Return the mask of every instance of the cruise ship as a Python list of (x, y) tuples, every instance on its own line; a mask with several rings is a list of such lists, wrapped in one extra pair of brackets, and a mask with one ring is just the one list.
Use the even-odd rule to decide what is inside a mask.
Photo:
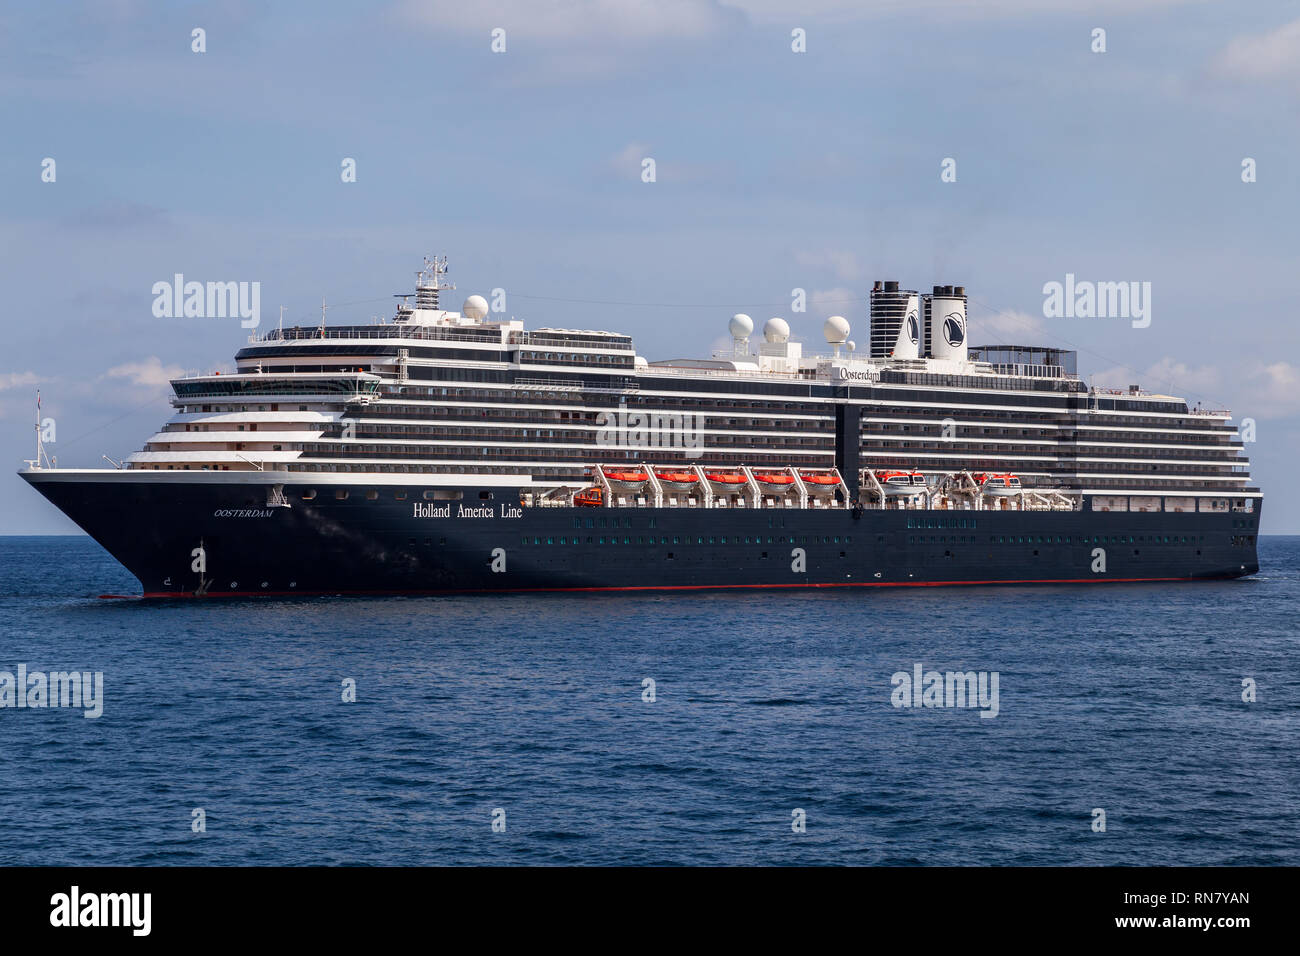
[(826, 318), (822, 354), (806, 354), (785, 320), (732, 316), (731, 346), (706, 358), (647, 361), (624, 332), (526, 326), (472, 294), (458, 312), (443, 308), (439, 297), (451, 290), (445, 258), (428, 259), (391, 320), (358, 325), (312, 325), (254, 333), (236, 355), (234, 373), (185, 376), (172, 381), (174, 415), (117, 469), (53, 468), (41, 449), (19, 474), (133, 573), (148, 598), (222, 596), (1166, 582), (1234, 578), (1255, 573), (1262, 500), (1229, 413), (1143, 390), (1091, 387), (1077, 373), (1075, 353), (1045, 346), (968, 344), (965, 287), (938, 284), (923, 293), (878, 280), (870, 292), (869, 345), (859, 350), (843, 317)]

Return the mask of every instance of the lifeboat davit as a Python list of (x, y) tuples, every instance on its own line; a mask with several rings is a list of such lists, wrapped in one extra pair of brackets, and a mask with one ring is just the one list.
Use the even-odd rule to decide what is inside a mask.
[(754, 472), (754, 477), (757, 481), (768, 484), (782, 486), (793, 485), (794, 479), (792, 475), (781, 473), (766, 473)]
[(591, 487), (575, 493), (573, 500), (574, 506), (581, 507), (601, 507), (604, 502), (604, 496), (603, 489), (599, 487)]
[(924, 474), (916, 472), (888, 471), (876, 475), (887, 496), (914, 496), (924, 492), (926, 485)]
[(1019, 477), (1013, 474), (995, 474), (993, 475), (981, 476), (980, 484), (981, 492), (986, 495), (998, 497), (1006, 497), (1020, 494), (1023, 490)]
[(687, 471), (673, 471), (665, 470), (663, 471), (655, 470), (655, 476), (660, 482), (677, 485), (688, 485), (698, 483), (698, 478), (693, 472)]

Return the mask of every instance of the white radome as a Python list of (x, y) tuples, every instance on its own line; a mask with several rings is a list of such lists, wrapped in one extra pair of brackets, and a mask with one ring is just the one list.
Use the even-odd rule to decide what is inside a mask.
[(856, 344), (854, 340), (850, 340), (845, 343), (846, 350), (853, 353), (856, 349)]
[(488, 313), (488, 304), (485, 298), (479, 295), (472, 295), (465, 300), (462, 309), (462, 314), (469, 318), (480, 320), (484, 318)]
[(790, 330), (788, 323), (780, 317), (773, 317), (766, 322), (763, 329), (764, 338), (768, 343), (777, 344), (788, 341)]
[(843, 316), (831, 316), (825, 321), (823, 329), (824, 335), (829, 344), (843, 344), (847, 339), (851, 326)]
[(753, 319), (747, 315), (742, 313), (733, 315), (729, 323), (729, 329), (730, 333), (734, 339), (742, 339), (746, 338), (753, 332), (754, 326)]

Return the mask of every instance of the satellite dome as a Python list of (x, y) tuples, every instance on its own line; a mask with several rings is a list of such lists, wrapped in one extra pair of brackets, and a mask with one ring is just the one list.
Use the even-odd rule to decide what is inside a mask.
[(852, 340), (848, 340), (845, 344), (847, 351), (852, 352), (856, 350), (856, 343)]
[(465, 300), (462, 309), (462, 314), (469, 318), (480, 320), (484, 318), (488, 313), (488, 304), (485, 298), (479, 295), (472, 295)]
[(829, 344), (843, 344), (847, 339), (850, 329), (849, 323), (841, 316), (832, 316), (825, 321), (823, 329), (824, 335)]
[(768, 343), (777, 344), (784, 343), (788, 340), (790, 332), (788, 322), (778, 317), (773, 317), (766, 322), (763, 329), (764, 338)]
[(746, 338), (753, 332), (754, 326), (753, 319), (748, 315), (741, 313), (733, 316), (729, 323), (729, 331), (733, 338), (738, 339)]

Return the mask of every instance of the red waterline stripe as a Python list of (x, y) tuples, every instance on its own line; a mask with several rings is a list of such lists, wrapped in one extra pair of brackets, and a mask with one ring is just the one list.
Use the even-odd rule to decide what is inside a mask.
[[(393, 590), (259, 591), (235, 592), (210, 591), (203, 597), (269, 597), (366, 595), (375, 596), (412, 596), (468, 594), (608, 592), (755, 589), (793, 589), (871, 587), (930, 587), (998, 585), (1139, 583), (1150, 582), (1187, 582), (1230, 579), (1236, 576), (1226, 574), (1206, 577), (1092, 578), (1060, 579), (1020, 579), (998, 580), (880, 582), (839, 582), (806, 584), (788, 583), (759, 584), (610, 586), (418, 590), (403, 589)], [(192, 592), (148, 592), (138, 596), (147, 599), (196, 598)], [(130, 599), (125, 595), (100, 595), (104, 599)]]

